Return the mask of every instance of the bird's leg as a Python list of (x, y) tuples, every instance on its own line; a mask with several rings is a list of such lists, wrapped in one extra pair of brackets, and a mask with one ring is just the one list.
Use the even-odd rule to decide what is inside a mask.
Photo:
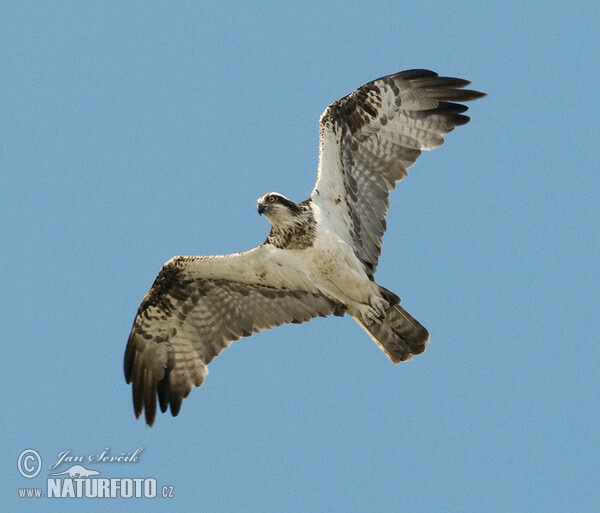
[(359, 312), (366, 325), (370, 325), (374, 323), (381, 324), (390, 305), (385, 299), (375, 292), (377, 285), (372, 282), (368, 281), (366, 286), (372, 287), (370, 291), (360, 297), (350, 297), (347, 292), (340, 289), (334, 281), (328, 280), (332, 297), (341, 302), (351, 309)]
[(386, 315), (386, 311), (390, 305), (385, 299), (372, 295), (368, 304), (351, 301), (347, 301), (348, 304), (360, 312), (362, 318), (366, 325), (377, 324), (381, 324)]
[(378, 314), (377, 310), (369, 305), (361, 305), (362, 307), (361, 312), (363, 320), (366, 325), (377, 324), (382, 324), (384, 318)]
[(377, 316), (383, 319), (386, 315), (386, 313), (390, 305), (385, 299), (379, 296), (373, 295), (369, 301), (371, 307), (377, 312)]

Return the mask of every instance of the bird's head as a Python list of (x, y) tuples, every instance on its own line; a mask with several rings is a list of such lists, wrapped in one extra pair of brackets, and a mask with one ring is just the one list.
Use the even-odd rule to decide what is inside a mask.
[(298, 210), (298, 206), (290, 200), (284, 196), (275, 192), (271, 192), (266, 194), (257, 200), (257, 210), (260, 215), (264, 214), (271, 224), (272, 225), (285, 225), (294, 222), (295, 216)]

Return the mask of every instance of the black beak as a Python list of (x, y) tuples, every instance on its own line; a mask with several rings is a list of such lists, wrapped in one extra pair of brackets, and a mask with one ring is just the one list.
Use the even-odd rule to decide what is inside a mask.
[(260, 216), (261, 215), (265, 212), (267, 206), (262, 203), (258, 203), (257, 205), (257, 209)]

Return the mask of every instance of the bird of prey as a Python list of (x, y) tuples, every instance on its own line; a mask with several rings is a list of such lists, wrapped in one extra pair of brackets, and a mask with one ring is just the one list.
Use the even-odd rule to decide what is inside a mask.
[(146, 422), (151, 426), (155, 420), (157, 400), (163, 413), (170, 407), (173, 417), (178, 414), (183, 399), (206, 379), (208, 363), (234, 340), (286, 323), (300, 323), (321, 316), (349, 314), (395, 364), (423, 352), (430, 338), (427, 330), (400, 306), (400, 297), (375, 282), (375, 274), (386, 224), (385, 217), (389, 204), (388, 195), (398, 181), (404, 178), (423, 150), (430, 150), (444, 143), (443, 135), (468, 122), (463, 103), (483, 97), (485, 93), (464, 89), (470, 82), (462, 79), (443, 77), (429, 70), (409, 70), (386, 76), (370, 82), (327, 107), (320, 118), (319, 164), (316, 184), (309, 198), (297, 204), (279, 193), (269, 192), (257, 200), (257, 209), (271, 224), (270, 232), (264, 243), (246, 252), (215, 256), (177, 256), (165, 263), (139, 308), (129, 337), (124, 359), (125, 378), (132, 386), (134, 410), (137, 418), (145, 410)]

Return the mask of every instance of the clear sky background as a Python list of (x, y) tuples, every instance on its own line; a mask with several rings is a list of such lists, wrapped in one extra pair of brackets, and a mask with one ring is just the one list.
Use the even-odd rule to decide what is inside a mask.
[[(599, 337), (600, 177), (598, 161), (599, 7), (593, 2), (434, 2), (416, 2), (190, 2), (6, 2), (0, 12), (0, 126), (2, 298), (2, 508), (15, 511), (220, 511), (595, 512), (600, 511), (600, 422)], [(470, 105), (471, 123), (448, 135), (446, 145), (422, 156), (393, 194), (377, 281), (402, 296), (404, 306), (430, 330), (432, 342), (424, 355), (395, 367), (350, 318), (319, 319), (303, 325), (286, 326), (235, 342), (211, 364), (208, 380), (184, 401), (180, 416), (160, 415), (152, 429), (133, 417), (130, 388), (123, 379), (122, 357), (136, 309), (164, 261), (177, 254), (220, 254), (248, 249), (264, 241), (269, 223), (256, 214), (255, 199), (273, 189), (299, 202), (310, 194), (317, 170), (318, 118), (327, 105), (375, 77), (416, 67), (469, 79), (490, 96)], [(128, 452), (144, 447), (137, 463), (86, 465), (108, 477), (152, 477), (174, 488), (174, 499), (59, 500), (18, 498), (18, 487), (44, 487), (49, 466), (67, 449), (73, 455)], [(17, 472), (17, 457), (27, 447), (40, 452), (44, 470), (28, 481)]]

